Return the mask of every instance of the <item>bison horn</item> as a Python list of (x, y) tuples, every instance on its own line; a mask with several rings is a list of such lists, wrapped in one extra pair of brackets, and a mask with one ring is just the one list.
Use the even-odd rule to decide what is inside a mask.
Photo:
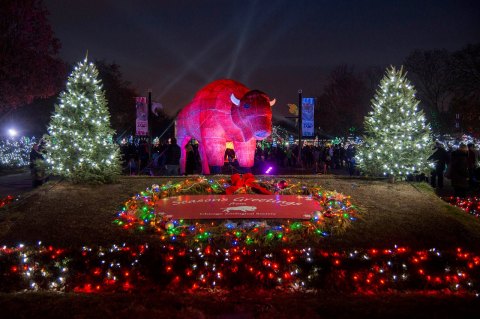
[(275, 97), (274, 99), (270, 101), (270, 106), (273, 107), (276, 102), (276, 101)]
[(235, 97), (234, 93), (232, 93), (230, 98), (232, 103), (236, 105), (237, 106), (241, 105), (240, 104), (240, 100), (239, 99)]

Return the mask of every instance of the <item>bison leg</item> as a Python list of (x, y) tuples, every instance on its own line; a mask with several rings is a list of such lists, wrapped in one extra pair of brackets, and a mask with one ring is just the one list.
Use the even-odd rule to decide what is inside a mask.
[[(203, 142), (207, 160), (208, 165), (222, 167), (224, 164), (224, 158), (226, 146), (226, 140), (223, 138), (215, 138), (205, 137), (201, 140)], [(203, 160), (202, 162), (202, 168), (203, 166)]]
[(256, 147), (256, 140), (253, 138), (245, 142), (234, 142), (235, 153), (240, 166), (241, 167), (253, 167), (254, 163), (254, 158)]
[(210, 171), (208, 163), (208, 159), (205, 151), (204, 142), (200, 140), (198, 140), (199, 146), (198, 144), (198, 149), (201, 161), (202, 169), (202, 174), (207, 175), (211, 174), (210, 173)]
[(186, 160), (186, 146), (191, 139), (191, 137), (189, 136), (183, 136), (178, 139), (178, 142), (181, 149), (180, 166), (180, 173), (181, 175), (185, 174)]

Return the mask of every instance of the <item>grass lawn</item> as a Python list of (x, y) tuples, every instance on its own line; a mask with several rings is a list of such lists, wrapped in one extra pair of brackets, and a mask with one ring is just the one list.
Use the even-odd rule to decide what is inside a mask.
[[(353, 316), (386, 317), (402, 317), (415, 314), (419, 317), (461, 317), (479, 312), (480, 304), (479, 299), (449, 294), (437, 294), (433, 295), (400, 293), (384, 293), (376, 295), (344, 295), (337, 292), (321, 292), (314, 294), (287, 294), (283, 292), (249, 292), (239, 291), (188, 294), (163, 292), (134, 294), (58, 294), (43, 292), (15, 294), (0, 294), (0, 309), (9, 317), (22, 317), (39, 316), (91, 318), (144, 316), (142, 317), (161, 317), (165, 316), (197, 318), (208, 317), (233, 318), (269, 317), (310, 318), (344, 318)], [(353, 203), (361, 209), (361, 216), (345, 233), (326, 238), (318, 244), (324, 249), (341, 250), (368, 248), (392, 248), (395, 244), (418, 249), (438, 248), (443, 249), (453, 249), (459, 247), (475, 252), (480, 252), (480, 220), (447, 204), (437, 197), (428, 185), (419, 183), (401, 183), (389, 184), (385, 181), (327, 176), (313, 177), (295, 177), (306, 183), (317, 183), (330, 190), (335, 190), (350, 196)], [(158, 239), (153, 235), (126, 231), (112, 223), (115, 213), (127, 199), (153, 184), (163, 184), (172, 179), (144, 177), (124, 177), (115, 185), (87, 186), (72, 185), (65, 182), (52, 182), (22, 196), (22, 200), (0, 210), (0, 244), (13, 245), (20, 243), (33, 244), (39, 241), (59, 247), (80, 247), (86, 245), (106, 245), (125, 242), (132, 244), (149, 243), (155, 244)]]

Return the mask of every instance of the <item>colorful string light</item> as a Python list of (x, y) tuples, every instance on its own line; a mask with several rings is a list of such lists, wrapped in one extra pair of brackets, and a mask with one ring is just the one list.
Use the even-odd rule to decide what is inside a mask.
[[(344, 231), (352, 222), (358, 218), (358, 211), (350, 201), (349, 197), (336, 192), (327, 191), (318, 186), (308, 187), (299, 183), (294, 184), (283, 181), (278, 182), (272, 179), (263, 182), (259, 181), (259, 185), (275, 194), (306, 195), (310, 196), (319, 203), (321, 207), (313, 216), (311, 220), (234, 220), (188, 220), (167, 218), (168, 213), (155, 211), (155, 202), (167, 197), (189, 194), (223, 194), (230, 185), (225, 179), (208, 179), (200, 176), (198, 179), (160, 185), (155, 185), (130, 199), (117, 214), (117, 219), (113, 222), (126, 229), (150, 230), (156, 233), (163, 242), (176, 242), (191, 245), (198, 243), (214, 243), (228, 247), (243, 245), (258, 245), (262, 246), (278, 244), (287, 245), (295, 245), (299, 243), (308, 243), (313, 244), (333, 233)], [(245, 193), (253, 193), (255, 188), (247, 186), (238, 190)]]
[(72, 291), (89, 293), (96, 292), (134, 291), (162, 289), (185, 290), (250, 287), (292, 290), (317, 290), (364, 293), (387, 292), (431, 292), (469, 294), (479, 297), (480, 281), (480, 256), (459, 248), (447, 251), (434, 249), (415, 251), (408, 248), (395, 246), (390, 249), (354, 249), (342, 252), (328, 251), (307, 247), (290, 249), (284, 248), (272, 251), (244, 247), (218, 248), (209, 247), (183, 248), (169, 244), (152, 247), (147, 245), (131, 246), (125, 244), (106, 247), (87, 247), (66, 249), (39, 244), (35, 246), (0, 247), (0, 291), (7, 292), (30, 290)]

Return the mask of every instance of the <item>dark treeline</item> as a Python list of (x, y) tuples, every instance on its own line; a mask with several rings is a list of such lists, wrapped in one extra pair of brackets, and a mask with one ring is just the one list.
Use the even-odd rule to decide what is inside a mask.
[[(478, 136), (480, 132), (480, 128), (478, 124), (480, 120), (480, 44), (472, 44), (454, 52), (441, 49), (427, 50), (415, 50), (406, 57), (403, 63), (404, 67), (408, 73), (407, 77), (415, 87), (421, 108), (425, 111), (435, 133), (466, 133)], [(354, 66), (340, 65), (332, 70), (323, 89), (323, 93), (318, 96), (315, 121), (320, 134), (339, 136), (362, 133), (363, 120), (371, 106), (370, 100), (373, 96), (385, 71), (382, 67), (372, 67), (360, 72), (355, 72)]]

